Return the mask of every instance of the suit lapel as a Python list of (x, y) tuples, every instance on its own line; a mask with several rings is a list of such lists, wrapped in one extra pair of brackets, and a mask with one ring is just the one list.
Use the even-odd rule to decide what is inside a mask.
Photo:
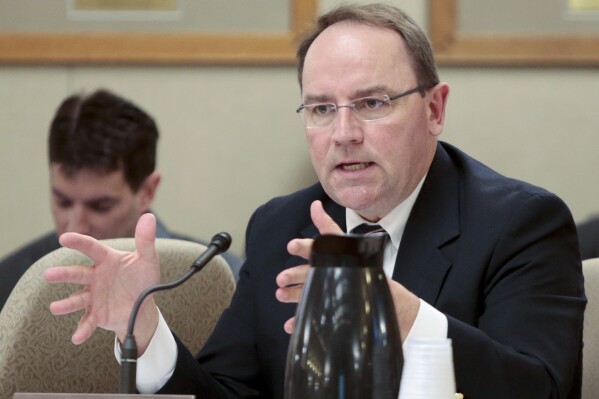
[(443, 285), (444, 280), (452, 265), (451, 260), (445, 256), (442, 249), (445, 244), (459, 235), (460, 230), (459, 221), (459, 177), (457, 171), (445, 149), (439, 142), (434, 159), (425, 181), (408, 219), (397, 256), (393, 279), (401, 283), (408, 289), (431, 305), (435, 304)]

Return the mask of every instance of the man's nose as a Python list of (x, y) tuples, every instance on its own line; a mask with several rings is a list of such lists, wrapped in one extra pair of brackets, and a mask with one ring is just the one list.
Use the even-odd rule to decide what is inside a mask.
[(67, 226), (67, 232), (74, 232), (89, 235), (90, 231), (90, 227), (88, 215), (87, 211), (82, 207), (78, 206), (74, 206), (71, 210), (68, 215)]
[(349, 143), (358, 143), (363, 141), (363, 137), (362, 122), (351, 106), (338, 106), (336, 117), (332, 124), (332, 137), (334, 141), (340, 144)]

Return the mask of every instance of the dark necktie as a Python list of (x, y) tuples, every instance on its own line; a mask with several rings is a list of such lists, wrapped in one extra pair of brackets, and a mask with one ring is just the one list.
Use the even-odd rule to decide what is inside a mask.
[(377, 224), (371, 224), (363, 223), (353, 228), (350, 233), (355, 234), (368, 235), (378, 233), (384, 234), (385, 240), (385, 246), (389, 242), (390, 238), (389, 234), (388, 234), (384, 228)]
[(375, 224), (371, 224), (363, 223), (359, 225), (352, 229), (350, 233), (354, 234), (358, 234), (365, 235), (376, 233), (386, 233), (385, 229), (380, 226), (381, 225)]
[[(372, 224), (362, 223), (351, 230), (350, 233), (353, 234), (369, 235), (372, 234), (380, 234), (384, 235), (384, 241), (383, 252), (385, 252), (385, 249), (390, 241), (390, 236), (383, 227), (377, 224)], [(383, 269), (384, 271), (384, 266)]]

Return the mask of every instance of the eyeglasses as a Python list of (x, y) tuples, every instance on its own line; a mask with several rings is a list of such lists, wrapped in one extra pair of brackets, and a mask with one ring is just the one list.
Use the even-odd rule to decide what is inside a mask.
[(345, 105), (339, 105), (332, 103), (303, 104), (295, 111), (302, 116), (306, 128), (328, 127), (336, 117), (340, 108), (349, 108), (359, 117), (364, 121), (373, 121), (385, 118), (391, 114), (393, 108), (391, 102), (392, 101), (408, 95), (428, 89), (430, 87), (421, 86), (417, 87), (394, 96), (380, 95), (370, 96), (356, 99)]

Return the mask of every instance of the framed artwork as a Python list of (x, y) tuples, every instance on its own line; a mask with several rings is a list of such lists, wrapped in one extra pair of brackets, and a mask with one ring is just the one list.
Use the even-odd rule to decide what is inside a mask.
[(510, 0), (429, 0), (429, 32), (438, 63), (442, 65), (477, 65), (562, 66), (599, 66), (599, 0)]
[(21, 0), (0, 0), (0, 7), (3, 11), (0, 16), (0, 64), (293, 64), (295, 60), (295, 43), (299, 35), (313, 20), (317, 12), (317, 0), (162, 0)]

